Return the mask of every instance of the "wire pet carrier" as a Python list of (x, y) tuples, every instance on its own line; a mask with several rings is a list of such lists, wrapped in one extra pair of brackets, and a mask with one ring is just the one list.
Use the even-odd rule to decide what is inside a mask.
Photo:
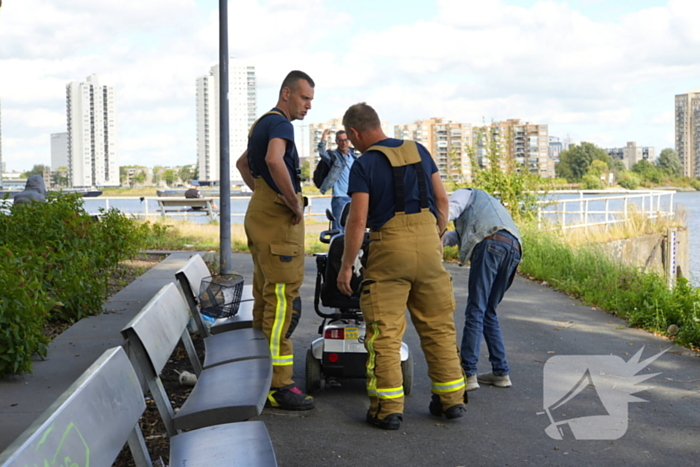
[(202, 314), (215, 319), (233, 317), (237, 312), (240, 304), (242, 293), (244, 280), (243, 276), (236, 274), (230, 274), (206, 277), (201, 281), (199, 299)]

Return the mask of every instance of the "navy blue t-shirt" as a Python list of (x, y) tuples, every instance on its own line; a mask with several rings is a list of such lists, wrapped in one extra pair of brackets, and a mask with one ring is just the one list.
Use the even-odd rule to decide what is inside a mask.
[[(296, 192), (300, 193), (301, 189), (300, 179), (298, 175), (299, 159), (294, 140), (294, 128), (290, 121), (283, 115), (271, 114), (261, 118), (255, 126), (252, 134), (248, 141), (248, 158), (250, 169), (255, 177), (260, 176), (265, 180), (272, 189), (281, 194), (281, 192), (271, 177), (269, 169), (265, 160), (269, 141), (275, 138), (281, 138), (286, 140), (286, 148), (284, 156), (284, 161)], [(274, 108), (278, 112), (283, 113), (278, 109)]]
[[(394, 216), (395, 211), (394, 192), (394, 173), (388, 158), (381, 152), (373, 150), (365, 153), (355, 161), (351, 169), (348, 192), (349, 196), (356, 192), (369, 193), (369, 204), (367, 224), (370, 228), (378, 229)], [(404, 178), (406, 198), (405, 205), (405, 213), (412, 214), (420, 212), (420, 200), (416, 172), (414, 166), (406, 166)], [(430, 154), (424, 146), (417, 144), (425, 173), (428, 179), (426, 184), (430, 210), (437, 217), (434, 199), (434, 195), (431, 177), (438, 169)], [(392, 148), (399, 147), (404, 140), (389, 138), (374, 144)]]

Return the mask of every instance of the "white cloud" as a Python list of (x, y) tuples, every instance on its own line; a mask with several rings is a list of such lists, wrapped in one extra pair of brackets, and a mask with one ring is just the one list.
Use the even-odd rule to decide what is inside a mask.
[[(641, 144), (668, 144), (674, 94), (700, 86), (687, 84), (700, 77), (700, 31), (695, 24), (700, 5), (696, 0), (659, 0), (659, 6), (630, 13), (614, 21), (599, 21), (561, 1), (539, 1), (527, 8), (509, 5), (507, 0), (438, 0), (435, 7), (414, 23), (392, 24), (389, 16), (384, 27), (361, 27), (371, 14), (350, 9), (337, 13), (337, 4), (326, 0), (244, 0), (228, 3), (230, 54), (256, 65), (259, 112), (275, 104), (277, 89), (284, 75), (292, 69), (304, 69), (317, 81), (315, 104), (304, 125), (340, 116), (353, 102), (366, 101), (378, 109), (382, 118), (394, 125), (432, 117), (444, 117), (476, 124), (493, 119), (519, 118), (536, 123), (549, 123), (551, 134), (570, 134), (582, 139), (623, 142), (635, 139)], [(65, 85), (97, 72), (102, 84), (112, 85), (117, 92), (121, 161), (154, 165), (193, 163), (196, 156), (195, 109), (195, 80), (218, 61), (218, 14), (214, 6), (191, 0), (65, 0), (58, 5), (47, 0), (23, 0), (4, 4), (0, 14), (0, 96), (3, 100), (4, 160), (25, 161), (26, 168), (47, 157), (48, 133), (65, 130)]]
[(21, 124), (31, 128), (36, 128), (47, 129), (51, 131), (56, 128), (66, 127), (66, 116), (65, 112), (58, 112), (42, 108), (29, 110), (17, 109), (10, 109), (4, 113), (3, 119), (6, 121), (13, 121), (14, 124)]

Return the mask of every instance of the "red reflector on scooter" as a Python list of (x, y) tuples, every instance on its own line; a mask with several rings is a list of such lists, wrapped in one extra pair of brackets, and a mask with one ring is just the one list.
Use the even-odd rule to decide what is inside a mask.
[(332, 353), (328, 355), (328, 358), (329, 362), (334, 363), (336, 363), (337, 362), (339, 358), (337, 354), (336, 353)]
[(331, 329), (326, 329), (324, 334), (324, 338), (329, 339), (335, 339), (344, 340), (344, 329), (342, 328), (329, 328)]

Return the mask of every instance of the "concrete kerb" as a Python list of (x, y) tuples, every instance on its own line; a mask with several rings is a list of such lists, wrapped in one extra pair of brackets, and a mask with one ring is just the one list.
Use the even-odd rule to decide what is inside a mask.
[(103, 313), (79, 321), (55, 339), (49, 346), (47, 359), (43, 360), (36, 358), (33, 365), (33, 374), (28, 374), (21, 377), (8, 377), (0, 379), (0, 451), (6, 448), (16, 438), (73, 383), (106, 349), (123, 343), (120, 331), (163, 286), (174, 281), (175, 272), (181, 268), (192, 255), (204, 253), (194, 251), (172, 252), (149, 251), (145, 253), (169, 255), (165, 259), (122, 290), (104, 304)]

